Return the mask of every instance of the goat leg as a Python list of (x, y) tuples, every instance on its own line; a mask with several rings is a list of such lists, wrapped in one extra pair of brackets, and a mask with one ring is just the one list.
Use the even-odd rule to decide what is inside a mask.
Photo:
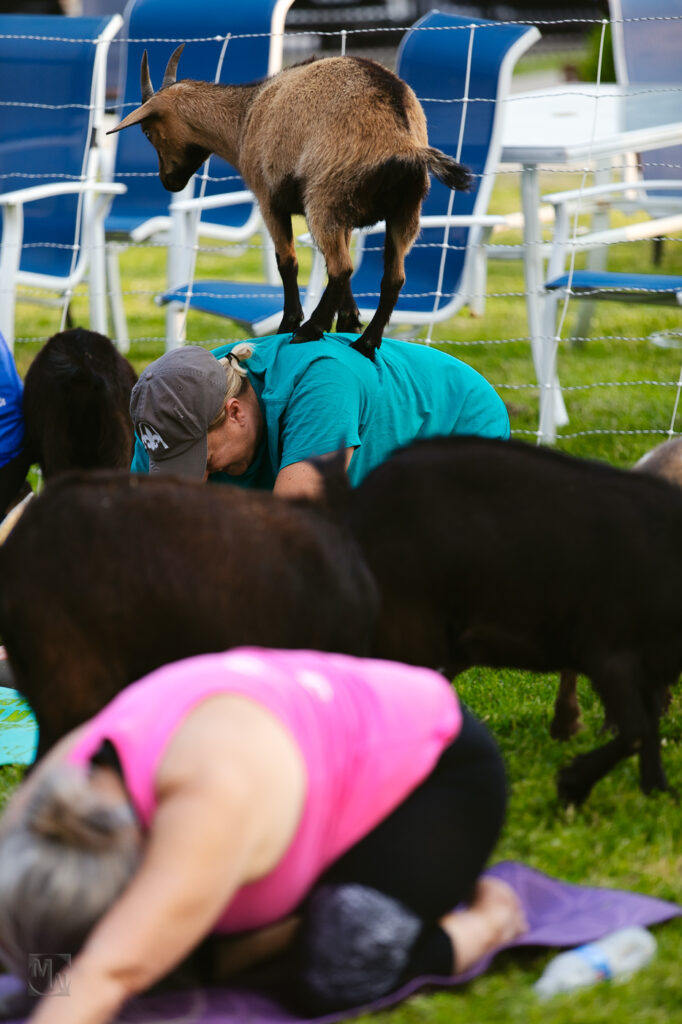
[(343, 229), (334, 233), (316, 231), (311, 222), (311, 230), (325, 256), (328, 274), (328, 283), (322, 294), (320, 301), (308, 320), (302, 324), (292, 339), (292, 344), (320, 339), (325, 331), (330, 331), (335, 316), (345, 295), (353, 268), (346, 242), (346, 233)]
[(580, 708), (577, 697), (577, 673), (571, 670), (563, 669), (560, 675), (560, 680), (554, 707), (554, 716), (550, 726), (550, 734), (552, 738), (562, 741), (567, 741), (582, 728)]
[(281, 334), (293, 332), (303, 320), (303, 313), (298, 285), (298, 263), (293, 238), (293, 228), (290, 214), (285, 211), (272, 208), (261, 194), (260, 199), (261, 214), (274, 244), (277, 266), (282, 281), (284, 296), (283, 314), (277, 333)]
[(405, 281), (404, 258), (419, 230), (419, 206), (405, 218), (387, 218), (384, 251), (384, 272), (381, 283), (379, 304), (373, 317), (358, 340), (351, 346), (371, 360), (381, 344), (383, 331), (389, 321)]
[[(337, 323), (337, 331), (345, 333), (360, 333), (362, 328), (358, 307), (355, 301), (352, 291), (350, 277), (345, 284), (339, 307)], [(347, 229), (346, 236), (346, 244), (350, 252), (351, 231)]]
[(654, 790), (668, 791), (672, 788), (668, 784), (661, 758), (660, 729), (660, 715), (666, 709), (670, 698), (670, 686), (664, 684), (659, 687), (653, 685), (644, 698), (649, 718), (650, 726), (640, 748), (639, 755), (640, 788), (646, 795)]
[(284, 306), (282, 318), (277, 333), (282, 334), (289, 333), (295, 330), (303, 320), (303, 314), (297, 280), (298, 270), (298, 262), (295, 256), (283, 259), (277, 254), (276, 259), (284, 290)]
[(655, 790), (666, 791), (670, 789), (661, 759), (660, 740), (658, 726), (644, 740), (639, 751), (639, 764), (640, 786), (643, 793), (648, 794)]
[(566, 766), (559, 771), (557, 778), (557, 789), (559, 801), (563, 804), (579, 806), (586, 799), (594, 785), (610, 771), (617, 763), (636, 752), (637, 740), (633, 737), (625, 737), (620, 734), (606, 744), (587, 753), (576, 757)]

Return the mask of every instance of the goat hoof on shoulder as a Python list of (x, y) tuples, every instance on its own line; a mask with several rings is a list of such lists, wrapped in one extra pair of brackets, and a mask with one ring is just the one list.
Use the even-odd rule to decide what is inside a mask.
[(379, 346), (373, 342), (369, 341), (362, 336), (358, 340), (352, 343), (350, 347), (354, 349), (364, 356), (373, 361), (375, 357), (376, 350)]
[(324, 336), (324, 332), (309, 321), (300, 326), (295, 332), (290, 340), (292, 344), (304, 343), (317, 340), (322, 340)]
[(278, 327), (277, 334), (288, 334), (297, 330), (302, 321), (303, 318), (302, 314), (299, 316), (290, 316), (283, 318)]

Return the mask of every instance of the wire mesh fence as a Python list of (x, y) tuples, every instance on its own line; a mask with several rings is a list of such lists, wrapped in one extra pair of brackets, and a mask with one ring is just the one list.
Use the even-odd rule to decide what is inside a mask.
[[(652, 296), (624, 284), (620, 302), (596, 301), (607, 293), (596, 291), (589, 302), (572, 286), (580, 270), (682, 276), (682, 190), (646, 188), (647, 181), (682, 178), (682, 74), (668, 72), (665, 56), (682, 42), (682, 14), (662, 17), (537, 19), (543, 39), (519, 61), (508, 89), (499, 98), (500, 160), (477, 176), (490, 186), (485, 213), (501, 218), (488, 235), (455, 240), (445, 227), (440, 243), (417, 238), (414, 253), (439, 245), (445, 256), (465, 248), (469, 259), (481, 254), (483, 272), (465, 274), (457, 287), (463, 298), (461, 311), (428, 324), (390, 326), (386, 333), (442, 346), (483, 372), (507, 402), (514, 434), (533, 440), (553, 440), (578, 453), (602, 455), (616, 462), (630, 461), (654, 442), (682, 432), (679, 402), (682, 385), (682, 287), (659, 295), (669, 303), (641, 301)], [(167, 221), (139, 237), (108, 231), (104, 241), (107, 263), (106, 302), (121, 302), (133, 360), (142, 364), (162, 351), (168, 340), (168, 311), (157, 302), (168, 285), (169, 266), (178, 259), (211, 298), (210, 280), (274, 284), (272, 249), (262, 225), (241, 241), (225, 241), (204, 213), (196, 234), (174, 235)], [(330, 16), (309, 29), (297, 5), (289, 11), (281, 35), (281, 62), (286, 66), (314, 53), (379, 57), (390, 68), (409, 24), (382, 24), (378, 12), (367, 7), (345, 8), (342, 26)], [(57, 301), (42, 289), (18, 288), (15, 323), (17, 361), (27, 363), (43, 340), (69, 322), (87, 321), (87, 279)], [(206, 51), (206, 79), (217, 78), (253, 33), (230, 33), (228, 25), (223, 37), (194, 35), (135, 38), (136, 47), (161, 41), (170, 52), (180, 43)], [(616, 59), (618, 83), (604, 81), (610, 30), (617, 58), (623, 35), (658, 40), (650, 81), (631, 82)], [(177, 306), (183, 340), (211, 346), (245, 335), (234, 323)], [(156, 176), (155, 169), (116, 167), (118, 136), (101, 136), (103, 155), (100, 174), (125, 182), (129, 189)], [(194, 181), (194, 195), (244, 186), (236, 171), (209, 159)], [(460, 108), (465, 131), (492, 98), (474, 95), (441, 96), (418, 95), (428, 114), (447, 103)], [(551, 326), (545, 286), (550, 256), (562, 244), (565, 281)], [(7, 156), (1, 163), (0, 194), (32, 185), (31, 172), (13, 170)], [(429, 294), (411, 288), (409, 270), (400, 300), (433, 299), (434, 310), (453, 297), (438, 280)], [(114, 126), (135, 104), (108, 89), (106, 125)], [(561, 206), (543, 201), (546, 193), (574, 192), (567, 208), (568, 227), (562, 243), (556, 222)], [(542, 395), (546, 405), (558, 396), (569, 417), (548, 431), (542, 420)], [(591, 80), (575, 81), (575, 67), (585, 58), (587, 38), (597, 39)], [(299, 243), (302, 284), (313, 263), (314, 244)], [(0, 92), (0, 108), (16, 113), (35, 104)], [(379, 281), (375, 289), (355, 294), (361, 308), (377, 305)], [(472, 23), (457, 28), (410, 30), (486, 32), (486, 24)], [(67, 47), (71, 41), (57, 34), (43, 39), (45, 47)], [(130, 42), (124, 29), (110, 47), (125, 52)], [(663, 226), (642, 238), (641, 225), (657, 218)], [(618, 185), (617, 203), (593, 188)], [(362, 244), (367, 254), (380, 247), (369, 235)], [(72, 240), (74, 252), (89, 242), (81, 234)], [(295, 224), (297, 237), (307, 232), (303, 219)], [(557, 43), (557, 24), (568, 30)], [(9, 37), (0, 16), (0, 39)], [(64, 180), (59, 167), (54, 166), (54, 180)], [(581, 245), (596, 232), (594, 246)], [(158, 81), (164, 69), (151, 68)]]

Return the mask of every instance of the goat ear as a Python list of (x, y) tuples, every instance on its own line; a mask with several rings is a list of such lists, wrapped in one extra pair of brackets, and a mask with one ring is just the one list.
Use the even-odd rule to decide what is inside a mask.
[(155, 113), (155, 109), (154, 96), (152, 98), (126, 116), (119, 124), (106, 132), (106, 134), (111, 134), (138, 123)]
[(175, 84), (177, 76), (177, 67), (180, 56), (186, 44), (182, 43), (173, 53), (170, 58), (167, 66), (161, 88), (163, 89), (173, 84)]
[(148, 55), (145, 48), (142, 59), (141, 66), (141, 93), (143, 104), (153, 96), (154, 92), (150, 76), (148, 62)]

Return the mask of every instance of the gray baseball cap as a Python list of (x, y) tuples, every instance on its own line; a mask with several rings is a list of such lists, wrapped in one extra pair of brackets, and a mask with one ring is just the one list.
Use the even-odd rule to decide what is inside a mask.
[(225, 370), (211, 352), (198, 346), (187, 346), (169, 351), (148, 366), (141, 374), (131, 393), (130, 411), (136, 433), (148, 453), (150, 472), (171, 473), (202, 479), (207, 462), (207, 434), (209, 426), (219, 413), (225, 400), (227, 388)]

